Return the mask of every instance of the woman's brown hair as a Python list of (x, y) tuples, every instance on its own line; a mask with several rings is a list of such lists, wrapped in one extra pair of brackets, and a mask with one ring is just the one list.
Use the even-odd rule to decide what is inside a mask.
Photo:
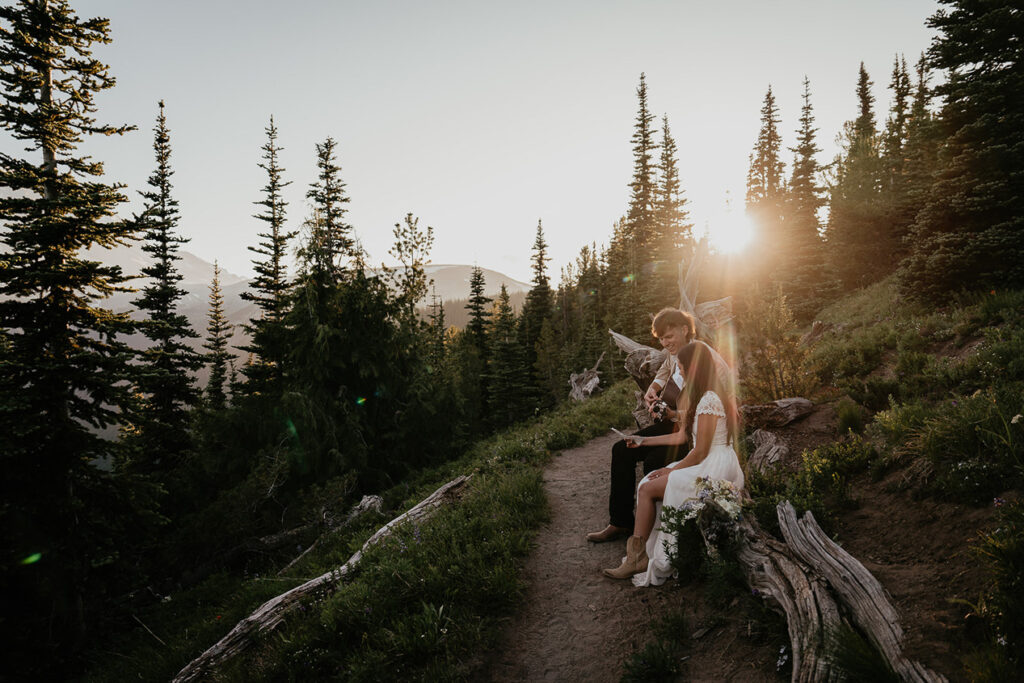
[[(710, 347), (702, 341), (693, 341), (682, 348), (676, 356), (686, 382), (683, 395), (686, 405), (686, 415), (683, 427), (686, 431), (691, 448), (695, 445), (693, 427), (697, 407), (704, 394), (708, 391), (715, 391), (724, 405), (725, 399), (720, 384), (713, 353)], [(734, 425), (732, 420), (726, 418), (730, 444), (734, 435)]]

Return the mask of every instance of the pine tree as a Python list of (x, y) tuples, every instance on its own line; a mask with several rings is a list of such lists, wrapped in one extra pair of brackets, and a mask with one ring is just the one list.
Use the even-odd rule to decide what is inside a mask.
[(949, 290), (1018, 287), (1024, 284), (1024, 154), (1024, 52), (1020, 47), (1024, 37), (1024, 15), (1017, 0), (995, 0), (983, 3), (960, 0), (942, 0), (947, 7), (939, 10), (927, 23), (940, 33), (929, 51), (932, 66), (946, 70), (946, 80), (935, 89), (943, 99), (940, 122), (942, 137), (936, 175), (924, 205), (918, 214), (911, 238), (912, 250), (903, 268), (902, 285), (907, 293), (937, 300)]
[(658, 181), (655, 190), (655, 214), (654, 247), (652, 251), (660, 277), (656, 278), (656, 301), (665, 305), (672, 303), (661, 299), (667, 291), (672, 291), (671, 283), (676, 277), (676, 267), (683, 255), (693, 248), (692, 228), (686, 207), (687, 202), (682, 192), (677, 165), (677, 146), (671, 133), (667, 116), (663, 116)]
[[(758, 137), (750, 157), (750, 165), (747, 178), (746, 199), (746, 209), (759, 231), (759, 240), (763, 244), (760, 269), (765, 273), (770, 273), (778, 267), (778, 260), (782, 252), (785, 192), (784, 164), (781, 159), (782, 141), (778, 127), (781, 121), (772, 87), (768, 87), (760, 113), (761, 123)], [(764, 276), (755, 272), (755, 280)]]
[(474, 264), (470, 279), (470, 296), (466, 308), (469, 312), (469, 321), (466, 327), (467, 334), (469, 334), (473, 344), (481, 353), (481, 357), (485, 357), (486, 343), (486, 334), (491, 313), (488, 306), (493, 300), (484, 295), (485, 280), (482, 269)]
[(899, 244), (901, 254), (907, 254), (911, 247), (908, 237), (918, 213), (925, 204), (937, 165), (938, 138), (936, 122), (930, 111), (932, 93), (928, 83), (930, 75), (926, 57), (922, 54), (915, 67), (917, 79), (906, 126), (906, 143), (904, 149), (905, 164), (903, 180), (893, 200), (892, 238)]
[(882, 156), (884, 168), (884, 187), (887, 192), (896, 193), (900, 191), (904, 173), (907, 136), (907, 126), (909, 118), (910, 97), (912, 89), (905, 58), (898, 56), (894, 60), (894, 64), (889, 87), (893, 94), (893, 98), (882, 141)]
[(223, 306), (224, 302), (220, 282), (220, 270), (218, 264), (215, 260), (213, 277), (210, 287), (207, 336), (203, 346), (208, 352), (206, 359), (211, 369), (206, 388), (207, 401), (210, 408), (216, 411), (225, 408), (227, 404), (225, 385), (228, 378), (228, 367), (231, 360), (231, 355), (227, 348), (233, 329), (225, 315)]
[(631, 198), (626, 220), (632, 237), (640, 249), (646, 248), (651, 240), (654, 223), (655, 205), (655, 184), (653, 155), (658, 146), (654, 141), (654, 131), (652, 125), (654, 118), (648, 107), (645, 75), (642, 72), (637, 90), (638, 108), (633, 135), (631, 139), (633, 145), (634, 173), (630, 184)]
[(831, 289), (825, 266), (818, 211), (824, 205), (823, 188), (817, 183), (821, 168), (815, 156), (821, 151), (817, 144), (813, 108), (811, 103), (809, 78), (805, 77), (800, 123), (797, 133), (797, 146), (789, 149), (795, 155), (789, 183), (782, 255), (774, 278), (782, 287), (787, 299), (793, 303), (792, 310), (799, 321), (806, 321), (820, 308)]
[(505, 427), (525, 417), (528, 411), (527, 396), (530, 390), (530, 380), (523, 352), (524, 348), (516, 333), (516, 319), (506, 287), (503, 283), (494, 307), (489, 338), (488, 369), (487, 373), (488, 387), (488, 413), (493, 425), (498, 428)]
[(135, 227), (114, 217), (119, 204), (125, 200), (118, 187), (101, 183), (102, 164), (75, 152), (88, 134), (119, 135), (130, 129), (96, 123), (94, 97), (115, 85), (107, 66), (91, 56), (92, 45), (110, 43), (108, 19), (81, 20), (63, 0), (22, 0), (0, 6), (0, 87), (0, 123), (13, 139), (24, 142), (31, 157), (0, 153), (0, 233), (4, 247), (0, 272), (0, 320), (4, 329), (0, 367), (0, 448), (4, 472), (0, 489), (0, 538), (5, 568), (0, 574), (0, 591), (5, 595), (5, 614), (18, 617), (4, 620), (5, 667), (38, 680), (67, 678), (53, 671), (76, 654), (98, 602), (99, 583), (122, 572), (123, 529), (137, 519), (124, 478), (93, 466), (116, 455), (116, 444), (100, 436), (100, 430), (118, 423), (121, 410), (127, 410), (128, 348), (116, 337), (133, 329), (128, 317), (101, 307), (100, 301), (113, 292), (126, 290), (121, 269), (92, 260), (85, 253), (90, 247), (126, 244)]
[(437, 294), (436, 289), (432, 286), (431, 304), (430, 308), (429, 321), (430, 356), (431, 364), (435, 371), (439, 371), (445, 360), (446, 353), (445, 344), (447, 332), (443, 302)]
[(202, 365), (202, 359), (185, 341), (198, 337), (185, 316), (177, 312), (177, 303), (186, 292), (178, 286), (183, 277), (177, 269), (180, 245), (189, 242), (176, 233), (179, 216), (178, 205), (172, 194), (170, 157), (172, 149), (162, 100), (153, 134), (156, 168), (147, 181), (150, 189), (140, 192), (145, 201), (143, 213), (139, 221), (145, 242), (141, 248), (153, 259), (142, 271), (142, 275), (150, 279), (134, 305), (146, 316), (140, 327), (151, 345), (141, 353), (141, 361), (134, 369), (136, 389), (141, 396), (141, 404), (136, 412), (129, 466), (146, 474), (165, 473), (181, 461), (191, 444), (189, 429), (190, 412), (199, 398), (191, 375)]
[(841, 139), (843, 150), (835, 165), (836, 175), (831, 190), (827, 236), (829, 253), (833, 268), (847, 288), (865, 285), (888, 273), (892, 266), (891, 259), (893, 243), (885, 206), (881, 199), (882, 178), (878, 135), (875, 127), (870, 77), (861, 63), (856, 91), (859, 111), (857, 118), (846, 123)]
[(410, 330), (419, 330), (420, 321), (415, 307), (425, 298), (431, 282), (426, 275), (425, 267), (429, 260), (428, 255), (434, 241), (433, 228), (429, 226), (424, 231), (418, 227), (419, 219), (408, 213), (402, 223), (396, 223), (393, 230), (394, 244), (388, 253), (399, 263), (398, 267), (388, 271), (388, 277), (396, 293), (403, 319), (403, 324)]
[(544, 323), (551, 318), (553, 310), (553, 296), (546, 270), (546, 264), (550, 260), (547, 254), (547, 244), (544, 238), (542, 222), (538, 222), (531, 260), (533, 273), (532, 286), (525, 299), (519, 321), (519, 338), (523, 348), (523, 356), (526, 375), (532, 378), (532, 385), (540, 390), (541, 382), (535, 367), (538, 354), (537, 346)]
[(310, 240), (323, 246), (312, 251), (324, 262), (320, 263), (309, 263), (310, 267), (334, 279), (343, 276), (343, 262), (354, 255), (355, 241), (352, 236), (352, 226), (345, 223), (345, 205), (350, 201), (344, 190), (345, 186), (340, 177), (341, 168), (337, 165), (335, 152), (336, 142), (329, 136), (323, 143), (316, 145), (318, 179), (312, 184), (306, 195), (313, 208), (314, 216), (306, 224), (312, 234)]
[(250, 283), (250, 290), (241, 295), (244, 300), (254, 303), (259, 310), (258, 317), (252, 319), (245, 327), (251, 338), (250, 343), (241, 349), (252, 354), (252, 362), (243, 366), (242, 371), (246, 378), (245, 393), (252, 395), (269, 393), (273, 396), (279, 396), (283, 388), (285, 345), (284, 319), (287, 312), (290, 286), (284, 260), (287, 254), (288, 242), (298, 233), (285, 230), (285, 210), (287, 205), (282, 196), (282, 190), (291, 183), (282, 180), (284, 169), (278, 165), (278, 155), (282, 148), (277, 145), (277, 129), (272, 116), (266, 131), (267, 141), (262, 148), (264, 161), (258, 165), (267, 173), (267, 184), (263, 187), (264, 198), (254, 203), (265, 209), (254, 217), (265, 223), (267, 231), (257, 234), (261, 240), (256, 247), (249, 246), (249, 250), (261, 257), (252, 261), (256, 275)]

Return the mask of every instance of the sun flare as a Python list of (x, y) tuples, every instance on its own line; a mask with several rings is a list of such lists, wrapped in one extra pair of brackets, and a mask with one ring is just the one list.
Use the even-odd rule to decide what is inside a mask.
[(749, 216), (743, 211), (727, 211), (719, 215), (708, 224), (708, 230), (710, 241), (719, 252), (734, 254), (743, 251), (753, 242), (755, 235), (755, 227)]

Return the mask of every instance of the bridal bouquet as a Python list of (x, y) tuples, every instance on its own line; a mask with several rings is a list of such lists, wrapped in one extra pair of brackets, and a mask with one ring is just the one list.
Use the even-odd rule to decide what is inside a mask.
[(710, 503), (714, 503), (726, 513), (731, 519), (737, 520), (741, 517), (742, 507), (740, 499), (740, 494), (733, 483), (724, 479), (697, 478), (695, 482), (697, 494), (695, 498), (688, 499), (681, 507), (682, 519), (684, 523), (697, 517), (702, 510)]

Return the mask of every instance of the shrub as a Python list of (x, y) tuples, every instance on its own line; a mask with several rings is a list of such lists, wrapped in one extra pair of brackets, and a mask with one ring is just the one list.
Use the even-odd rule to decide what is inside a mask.
[(1021, 653), (1024, 649), (1024, 501), (1003, 504), (997, 500), (1000, 505), (998, 527), (982, 537), (975, 549), (981, 560), (987, 565), (992, 577), (992, 588), (975, 612), (988, 626), (988, 642), (964, 660), (973, 680), (997, 681), (1002, 680), (1019, 680), (1024, 672)]
[(1024, 412), (1024, 388), (1018, 385), (995, 388), (943, 402), (936, 406), (933, 414), (925, 418), (901, 449), (904, 454), (927, 459), (936, 473), (930, 487), (937, 493), (976, 503), (984, 502), (999, 492), (1024, 482), (1024, 419), (1014, 417)]
[(849, 433), (861, 434), (864, 430), (864, 426), (863, 409), (852, 400), (844, 398), (840, 400), (836, 407), (836, 411), (838, 419), (838, 432), (842, 435)]
[(744, 366), (744, 384), (748, 397), (759, 402), (767, 402), (781, 398), (807, 395), (814, 387), (813, 378), (806, 365), (808, 351), (800, 345), (792, 315), (781, 289), (777, 288), (770, 294), (757, 292), (748, 303), (747, 311), (741, 322), (744, 335), (749, 339), (750, 359)]
[(748, 473), (747, 488), (754, 500), (748, 505), (765, 531), (780, 535), (776, 507), (782, 500), (790, 500), (799, 514), (810, 510), (823, 529), (830, 532), (833, 522), (833, 511), (854, 504), (849, 495), (849, 480), (852, 475), (865, 470), (877, 453), (872, 445), (857, 436), (803, 452), (803, 460), (795, 473), (775, 468), (762, 475), (756, 471)]

